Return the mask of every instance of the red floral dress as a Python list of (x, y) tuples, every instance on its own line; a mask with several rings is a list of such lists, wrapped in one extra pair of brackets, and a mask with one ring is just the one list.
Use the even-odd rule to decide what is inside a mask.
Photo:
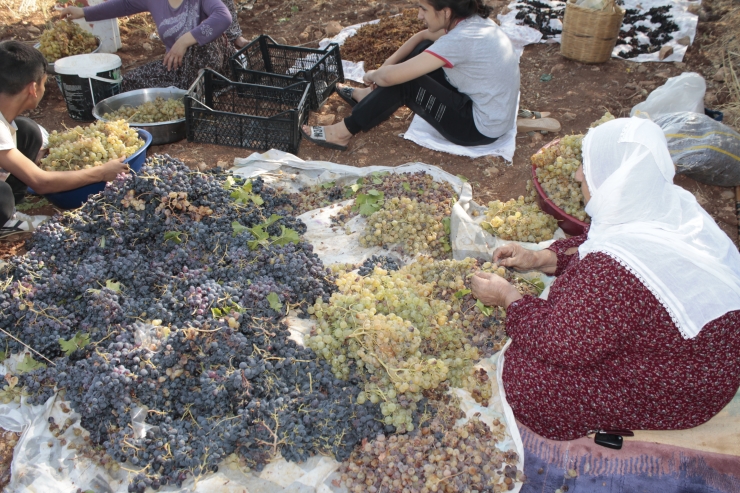
[(547, 439), (570, 440), (585, 436), (591, 430), (660, 430), (692, 428), (709, 420), (731, 400), (740, 386), (740, 311), (733, 311), (707, 324), (695, 339), (684, 339), (664, 308), (650, 291), (630, 272), (606, 254), (593, 252), (580, 261), (578, 254), (565, 255), (567, 249), (578, 246), (587, 239), (585, 235), (555, 242), (550, 248), (557, 254), (557, 277), (546, 300), (528, 296), (511, 304), (507, 311), (507, 331), (512, 341), (505, 355), (503, 378), (507, 399), (519, 421)]

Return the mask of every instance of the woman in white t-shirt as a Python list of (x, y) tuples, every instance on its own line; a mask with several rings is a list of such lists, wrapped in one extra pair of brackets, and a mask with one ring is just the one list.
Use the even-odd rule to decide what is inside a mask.
[(506, 34), (488, 17), (492, 9), (479, 0), (419, 0), (419, 18), (425, 21), (427, 29), (414, 35), (406, 42), (378, 69), (367, 72), (363, 78), (368, 88), (356, 89), (346, 86), (337, 86), (337, 93), (353, 107), (352, 114), (341, 122), (327, 127), (302, 126), (304, 137), (318, 145), (344, 151), (352, 136), (360, 132), (369, 130), (388, 118), (400, 107), (405, 105), (427, 121), (447, 139), (458, 145), (471, 146), (490, 144), (509, 130), (515, 125), (520, 76), (517, 56)]

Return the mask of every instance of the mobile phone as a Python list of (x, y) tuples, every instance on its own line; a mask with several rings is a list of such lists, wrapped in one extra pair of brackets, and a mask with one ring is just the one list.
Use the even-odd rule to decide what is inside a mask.
[(603, 446), (609, 448), (617, 450), (621, 449), (623, 444), (623, 436), (609, 433), (605, 433), (597, 432), (594, 438), (595, 443)]

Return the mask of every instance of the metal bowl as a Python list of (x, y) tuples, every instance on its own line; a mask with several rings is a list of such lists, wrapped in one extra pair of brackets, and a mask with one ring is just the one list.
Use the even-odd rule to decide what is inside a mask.
[[(47, 62), (47, 74), (52, 75), (56, 75), (54, 68), (54, 62)], [(97, 47), (91, 53), (98, 53), (100, 50), (102, 42), (99, 36), (95, 36), (97, 43)], [(40, 47), (40, 42), (35, 44), (34, 43), (34, 48), (38, 50)], [(61, 91), (61, 84), (59, 81), (60, 87)]]
[[(184, 99), (188, 91), (172, 87), (168, 88), (154, 88), (140, 89), (119, 94), (108, 98), (97, 103), (92, 112), (93, 116), (98, 120), (107, 121), (103, 117), (104, 113), (115, 111), (124, 106), (138, 106), (146, 102), (152, 102), (158, 97), (165, 99)], [(150, 123), (140, 123), (128, 121), (131, 127), (144, 129), (152, 135), (152, 145), (160, 145), (178, 141), (186, 138), (186, 119), (184, 118), (164, 122)]]

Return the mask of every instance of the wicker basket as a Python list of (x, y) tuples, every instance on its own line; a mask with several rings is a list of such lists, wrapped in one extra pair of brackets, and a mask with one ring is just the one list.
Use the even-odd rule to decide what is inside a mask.
[(586, 63), (604, 63), (610, 58), (617, 39), (624, 15), (624, 10), (615, 4), (613, 0), (609, 1), (610, 5), (603, 10), (599, 11), (582, 7), (575, 4), (575, 0), (571, 0), (566, 4), (561, 41), (561, 54), (567, 58)]

